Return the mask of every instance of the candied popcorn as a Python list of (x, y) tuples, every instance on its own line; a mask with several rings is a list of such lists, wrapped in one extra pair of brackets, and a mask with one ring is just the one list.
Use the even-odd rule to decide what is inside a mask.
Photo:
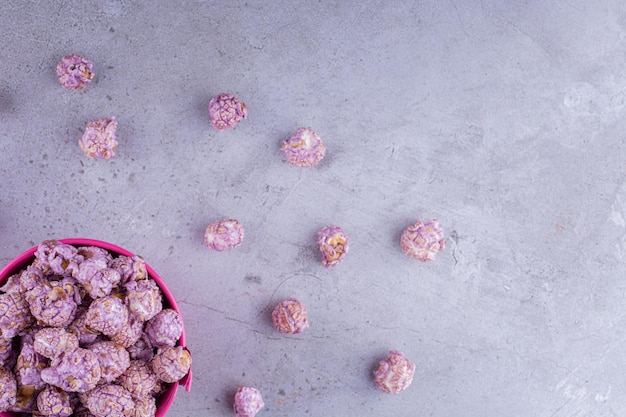
[(120, 331), (128, 320), (128, 309), (120, 299), (114, 296), (106, 296), (108, 297), (99, 298), (93, 301), (89, 307), (86, 316), (87, 326), (91, 329), (102, 333), (107, 336), (112, 336)]
[(83, 306), (79, 306), (77, 309), (74, 320), (67, 326), (68, 331), (74, 333), (78, 338), (80, 345), (89, 345), (95, 341), (99, 334), (97, 331), (94, 331), (88, 327), (87, 322), (87, 307)]
[(286, 334), (296, 334), (302, 332), (308, 325), (307, 311), (300, 301), (293, 298), (289, 298), (277, 304), (272, 311), (272, 321), (275, 328), (280, 332)]
[(134, 413), (131, 417), (154, 417), (156, 413), (156, 402), (155, 398), (149, 395), (138, 398), (134, 398), (135, 406)]
[(42, 281), (26, 293), (26, 298), (28, 302), (32, 316), (35, 317), (40, 324), (48, 326), (56, 326), (61, 327), (70, 324), (74, 318), (77, 307), (76, 296), (79, 294), (77, 288), (71, 283), (64, 281)]
[(41, 371), (47, 366), (47, 362), (46, 358), (35, 350), (33, 343), (23, 338), (22, 340), (20, 353), (19, 353), (15, 367), (14, 372), (18, 382), (18, 386), (31, 386), (35, 389), (43, 389), (45, 384), (41, 378)]
[(4, 367), (7, 368), (11, 367), (12, 360), (14, 359), (15, 353), (13, 350), (13, 339), (6, 339), (0, 336), (0, 368)]
[(422, 261), (432, 261), (437, 253), (445, 248), (444, 231), (437, 220), (432, 220), (424, 222), (418, 220), (415, 224), (408, 227), (402, 232), (400, 243), (402, 251), (407, 255), (415, 259)]
[(116, 379), (126, 371), (130, 364), (130, 357), (128, 352), (123, 346), (110, 341), (103, 341), (92, 344), (87, 348), (96, 355), (101, 369), (101, 381), (108, 383), (115, 381)]
[(205, 232), (204, 241), (205, 245), (214, 250), (218, 251), (222, 251), (236, 247), (240, 245), (244, 236), (244, 231), (243, 227), (239, 221), (234, 219), (225, 219), (225, 220), (212, 223), (207, 228)]
[(15, 404), (6, 411), (21, 413), (33, 413), (36, 409), (37, 402), (36, 404), (37, 397), (41, 390), (36, 388), (31, 385), (21, 385), (18, 380), (17, 388), (17, 392)]
[(175, 347), (167, 347), (160, 349), (151, 361), (153, 371), (160, 380), (169, 383), (173, 383), (178, 381), (184, 377), (188, 373), (191, 366), (191, 356), (187, 350), (181, 346), (177, 346)]
[(124, 388), (118, 385), (110, 384), (105, 384), (97, 387), (87, 393), (85, 401), (86, 405), (93, 415), (97, 417), (116, 416), (132, 416), (135, 405), (130, 393)]
[(56, 67), (56, 72), (62, 86), (68, 89), (74, 90), (78, 90), (82, 89), (91, 82), (94, 77), (94, 73), (92, 71), (92, 63), (84, 57), (76, 54), (64, 56)]
[(131, 359), (139, 359), (150, 362), (154, 356), (154, 349), (151, 344), (147, 336), (144, 333), (139, 340), (134, 344), (128, 348)]
[(116, 334), (110, 337), (110, 340), (127, 348), (134, 345), (138, 341), (140, 340), (143, 334), (144, 322), (137, 319), (131, 316), (129, 319)]
[(108, 268), (108, 259), (101, 257), (93, 257), (83, 260), (74, 271), (72, 276), (87, 292), (92, 299), (103, 297), (109, 295), (117, 286), (121, 279), (120, 273), (114, 269)]
[(222, 93), (210, 100), (208, 109), (211, 122), (214, 128), (219, 131), (222, 131), (235, 126), (240, 122), (247, 117), (247, 106), (232, 94)]
[(25, 270), (21, 272), (19, 276), (20, 286), (23, 291), (28, 291), (32, 289), (39, 283), (44, 280), (44, 273), (40, 268), (35, 266), (29, 265)]
[(387, 393), (398, 393), (406, 389), (411, 383), (413, 379), (415, 369), (415, 365), (411, 361), (404, 357), (403, 353), (395, 350), (392, 350), (387, 358), (379, 362), (379, 366), (374, 372), (374, 376), (375, 382), (379, 389)]
[(7, 278), (6, 282), (0, 287), (0, 293), (14, 292), (18, 292), (22, 290), (20, 280), (20, 274), (14, 274)]
[(134, 317), (141, 321), (145, 321), (149, 320), (159, 313), (162, 309), (162, 297), (161, 292), (155, 281), (147, 279), (129, 281), (126, 285), (127, 296), (126, 298), (129, 311)]
[(14, 337), (20, 332), (32, 324), (34, 320), (29, 308), (29, 304), (21, 292), (11, 292), (0, 294), (0, 337), (6, 339), (10, 339)]
[(145, 332), (151, 343), (151, 345), (158, 348), (168, 346), (173, 347), (180, 338), (183, 328), (182, 318), (178, 312), (172, 309), (165, 309), (160, 312), (147, 323), (145, 328)]
[(73, 412), (73, 408), (71, 404), (69, 395), (56, 387), (48, 386), (37, 396), (37, 407), (39, 412), (43, 415), (48, 416), (63, 417), (70, 416)]
[(77, 263), (76, 255), (78, 251), (75, 247), (55, 240), (46, 240), (39, 244), (37, 249), (34, 255), (39, 262), (37, 266), (45, 273), (51, 273), (59, 275), (63, 275), (70, 274)]
[(309, 128), (298, 128), (294, 134), (288, 139), (284, 141), (280, 149), (291, 164), (300, 167), (312, 167), (318, 164), (325, 156), (326, 150), (325, 146), (320, 137), (316, 132)]
[(132, 360), (130, 365), (123, 374), (119, 377), (118, 384), (127, 389), (131, 394), (133, 398), (139, 398), (147, 396), (151, 394), (155, 388), (157, 381), (157, 375), (154, 373), (150, 364), (142, 360)]
[(78, 142), (81, 149), (90, 159), (97, 159), (99, 158), (108, 159), (114, 156), (114, 151), (118, 144), (116, 136), (116, 131), (118, 124), (114, 116), (90, 121), (87, 125), (86, 129), (82, 137)]
[(41, 375), (42, 380), (47, 383), (71, 392), (85, 392), (95, 387), (101, 376), (101, 371), (98, 359), (94, 353), (84, 348), (78, 348), (71, 352), (64, 354), (57, 359), (52, 361), (49, 367), (42, 370)]
[(4, 368), (0, 368), (0, 411), (6, 411), (11, 407), (15, 405), (16, 401), (17, 391), (17, 385), (16, 380), (13, 374), (8, 370)]
[(343, 260), (349, 249), (349, 238), (341, 227), (335, 226), (331, 226), (321, 229), (318, 233), (318, 245), (323, 255), (322, 264), (328, 268), (337, 264)]
[(234, 399), (233, 409), (237, 417), (254, 417), (265, 405), (260, 391), (254, 388), (240, 386), (237, 390)]
[(57, 358), (63, 354), (71, 352), (79, 347), (79, 341), (76, 335), (60, 327), (48, 327), (35, 332), (33, 345), (34, 351), (47, 358), (53, 359)]
[(130, 281), (138, 281), (147, 278), (148, 275), (145, 262), (140, 256), (135, 255), (131, 257), (121, 256), (114, 259), (110, 262), (109, 267), (118, 271), (121, 276), (121, 285), (125, 285)]

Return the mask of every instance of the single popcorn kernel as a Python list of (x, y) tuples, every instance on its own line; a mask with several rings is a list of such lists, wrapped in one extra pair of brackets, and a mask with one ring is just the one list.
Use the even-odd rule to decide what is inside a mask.
[(322, 264), (328, 268), (337, 264), (343, 260), (349, 249), (349, 238), (341, 227), (335, 226), (322, 228), (318, 233), (318, 245), (323, 255)]
[(71, 90), (78, 90), (82, 89), (91, 82), (95, 75), (92, 71), (92, 63), (84, 57), (76, 54), (64, 56), (57, 65), (56, 70), (57, 75), (62, 86)]
[(118, 144), (116, 136), (116, 131), (118, 124), (114, 116), (90, 121), (87, 125), (86, 129), (82, 137), (79, 141), (79, 145), (82, 151), (91, 159), (100, 159), (98, 158), (108, 159), (114, 156), (114, 151)]
[(392, 350), (387, 358), (379, 362), (379, 366), (374, 372), (374, 376), (375, 382), (379, 389), (387, 393), (396, 394), (406, 389), (411, 383), (413, 379), (415, 369), (415, 365), (411, 361), (404, 357), (403, 353), (398, 351)]
[(424, 222), (418, 220), (415, 224), (408, 227), (402, 232), (400, 243), (402, 251), (407, 255), (415, 259), (425, 262), (432, 261), (437, 253), (445, 248), (444, 231), (437, 220), (432, 220)]
[(280, 332), (284, 334), (296, 334), (302, 332), (308, 325), (307, 311), (300, 301), (293, 298), (289, 298), (277, 304), (272, 311), (272, 321), (275, 328)]
[(211, 122), (214, 128), (219, 131), (222, 131), (235, 126), (240, 122), (247, 117), (247, 106), (236, 97), (234, 95), (226, 93), (221, 93), (210, 101), (208, 109)]
[(237, 417), (254, 417), (265, 405), (260, 391), (254, 388), (240, 386), (237, 390), (234, 399), (233, 409)]
[(205, 245), (211, 249), (218, 251), (222, 251), (236, 247), (240, 245), (244, 236), (244, 231), (243, 227), (239, 221), (234, 219), (225, 219), (225, 220), (213, 223), (208, 226), (205, 232), (204, 241)]
[(292, 136), (284, 142), (280, 149), (291, 164), (300, 167), (312, 167), (318, 164), (324, 158), (326, 151), (325, 145), (320, 137), (316, 132), (309, 128), (298, 128)]

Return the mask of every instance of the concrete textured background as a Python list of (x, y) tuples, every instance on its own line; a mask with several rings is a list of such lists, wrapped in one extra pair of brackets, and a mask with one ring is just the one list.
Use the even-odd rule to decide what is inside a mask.
[[(87, 237), (109, 241), (141, 255), (163, 277), (181, 305), (193, 357), (194, 380), (191, 392), (180, 391), (168, 416), (232, 416), (232, 396), (238, 385), (256, 386), (264, 395), (266, 416), (626, 416), (625, 294), (626, 218), (626, 6), (622, 0), (568, 1), (300, 1), (5, 1), (0, 6), (1, 59), (0, 100), (0, 260), (2, 264), (46, 238)], [(432, 263), (421, 263), (402, 255), (398, 243), (401, 230), (419, 218), (437, 218), (446, 230), (448, 247)], [(396, 396), (377, 391), (371, 373), (389, 349), (399, 349), (417, 364), (416, 378), (408, 390)], [(277, 148), (297, 127), (312, 127), (327, 144), (327, 157), (314, 169), (290, 167)], [(113, 160), (88, 161), (76, 144), (89, 119), (117, 116), (119, 147)], [(215, 132), (205, 112), (209, 99), (221, 92), (232, 92), (249, 106), (249, 118), (231, 131)], [(282, 336), (272, 329), (268, 313), (279, 299), (294, 296), (308, 307), (311, 327), (298, 336)], [(225, 253), (210, 252), (201, 242), (206, 224), (227, 216), (239, 219), (247, 232), (242, 246)], [(83, 92), (64, 90), (56, 80), (55, 65), (67, 53), (80, 53), (94, 62), (95, 80)], [(334, 223), (351, 235), (351, 250), (343, 263), (329, 270), (322, 268), (315, 240), (317, 229)]]

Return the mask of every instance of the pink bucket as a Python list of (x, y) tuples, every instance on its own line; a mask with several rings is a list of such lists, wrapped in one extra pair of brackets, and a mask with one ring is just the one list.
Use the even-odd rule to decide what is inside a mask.
[[(177, 383), (171, 384), (166, 390), (157, 400), (157, 406), (156, 417), (164, 417), (174, 401), (179, 385), (185, 386), (186, 391), (190, 391), (192, 380), (192, 371), (190, 369), (188, 374)], [(33, 262), (37, 247), (33, 247), (19, 255), (6, 265), (0, 272), (0, 285), (4, 283), (9, 277), (21, 271), (28, 265)], [(75, 238), (69, 238), (67, 239), (59, 239), (60, 242), (76, 246), (94, 246), (102, 248), (114, 255), (132, 256), (135, 255), (127, 250), (113, 244), (93, 239)], [(155, 281), (162, 291), (168, 306), (182, 314), (172, 294), (158, 274), (146, 263), (146, 268), (150, 277)], [(186, 335), (183, 322), (183, 331), (178, 343), (181, 347), (186, 347)], [(16, 417), (21, 414), (8, 412), (0, 412), (0, 417)]]

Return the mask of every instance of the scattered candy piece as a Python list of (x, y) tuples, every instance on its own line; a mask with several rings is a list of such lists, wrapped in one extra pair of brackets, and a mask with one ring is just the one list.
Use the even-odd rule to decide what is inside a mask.
[(90, 121), (87, 125), (86, 129), (82, 137), (78, 142), (81, 149), (90, 159), (97, 159), (99, 158), (108, 159), (114, 156), (114, 151), (118, 144), (116, 136), (116, 131), (118, 124), (114, 116), (110, 118), (104, 118)]
[(407, 255), (415, 259), (422, 261), (432, 261), (437, 253), (445, 248), (444, 231), (437, 220), (432, 220), (424, 222), (418, 220), (415, 224), (408, 227), (402, 232), (400, 243), (402, 251)]
[(415, 365), (405, 357), (402, 352), (392, 350), (387, 358), (379, 362), (379, 366), (374, 372), (374, 376), (375, 382), (379, 389), (387, 393), (396, 394), (406, 389), (411, 383), (413, 379), (415, 369)]
[(234, 219), (225, 219), (225, 220), (212, 223), (207, 228), (205, 232), (204, 241), (205, 245), (214, 250), (218, 251), (222, 251), (236, 247), (240, 245), (244, 236), (244, 230), (240, 222)]
[(211, 122), (214, 128), (219, 131), (222, 131), (235, 126), (240, 122), (247, 117), (247, 106), (236, 97), (234, 95), (226, 93), (221, 93), (210, 101), (208, 109)]
[(240, 386), (237, 390), (234, 399), (233, 409), (237, 417), (254, 417), (265, 405), (260, 391), (254, 388)]
[(82, 89), (91, 82), (95, 75), (92, 71), (92, 63), (84, 57), (76, 54), (64, 56), (57, 65), (56, 70), (57, 75), (62, 86), (68, 89), (74, 90), (78, 90)]
[(272, 321), (275, 328), (280, 332), (286, 334), (296, 334), (302, 332), (308, 325), (307, 311), (300, 301), (293, 298), (289, 298), (278, 303), (274, 308), (272, 312)]
[(349, 248), (349, 238), (341, 227), (335, 226), (331, 226), (321, 229), (318, 233), (318, 245), (323, 255), (322, 264), (328, 268), (337, 264), (343, 260)]
[(326, 151), (325, 146), (320, 137), (316, 132), (309, 128), (298, 128), (294, 134), (288, 139), (284, 141), (281, 150), (292, 165), (300, 167), (312, 167), (318, 164), (325, 155)]

